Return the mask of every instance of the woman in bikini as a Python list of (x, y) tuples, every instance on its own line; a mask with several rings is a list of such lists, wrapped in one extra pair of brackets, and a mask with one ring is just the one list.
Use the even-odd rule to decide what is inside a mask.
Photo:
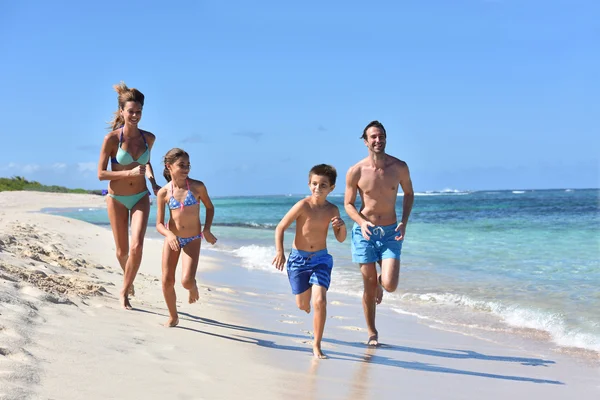
[[(156, 228), (165, 238), (162, 259), (162, 284), (163, 292), (170, 316), (164, 326), (173, 327), (179, 323), (176, 304), (175, 279), (175, 273), (180, 254), (182, 253), (182, 286), (189, 291), (189, 303), (195, 303), (199, 298), (199, 293), (195, 277), (198, 264), (202, 238), (212, 245), (218, 241), (210, 231), (214, 214), (214, 208), (204, 184), (200, 181), (187, 178), (191, 167), (188, 153), (181, 149), (175, 148), (168, 151), (164, 158), (164, 176), (168, 183), (157, 193), (157, 209)], [(203, 230), (200, 220), (200, 200), (206, 209), (205, 223)], [(169, 222), (165, 225), (165, 205), (168, 205), (170, 213)]]
[[(109, 180), (107, 202), (108, 215), (115, 241), (117, 259), (124, 273), (123, 287), (120, 292), (120, 302), (123, 308), (132, 309), (128, 295), (134, 295), (133, 283), (141, 263), (144, 238), (147, 226), (150, 208), (149, 196), (145, 176), (150, 180), (154, 194), (161, 188), (156, 183), (150, 161), (150, 153), (156, 137), (151, 133), (138, 128), (144, 102), (144, 95), (137, 89), (128, 87), (122, 82), (114, 87), (118, 95), (118, 109), (111, 124), (112, 131), (104, 138), (98, 164), (98, 179)], [(129, 239), (129, 223), (131, 227), (131, 243)], [(112, 166), (108, 171), (109, 160)]]

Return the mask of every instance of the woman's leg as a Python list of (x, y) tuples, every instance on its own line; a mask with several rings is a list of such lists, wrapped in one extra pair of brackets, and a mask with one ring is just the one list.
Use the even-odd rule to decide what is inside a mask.
[(174, 286), (175, 284), (175, 273), (180, 253), (180, 250), (172, 251), (166, 240), (165, 241), (163, 246), (162, 259), (162, 289), (169, 313), (169, 319), (164, 325), (168, 327), (175, 327), (178, 323), (178, 317), (176, 303), (176, 294)]
[(145, 195), (131, 210), (131, 238), (130, 251), (125, 270), (123, 287), (120, 296), (123, 307), (127, 309), (132, 308), (129, 302), (128, 297), (129, 291), (135, 279), (141, 263), (144, 240), (148, 221), (150, 207), (148, 195)]
[[(108, 195), (106, 198), (108, 215), (112, 230), (116, 248), (116, 257), (123, 271), (123, 275), (125, 275), (126, 267), (129, 256), (129, 211), (123, 204)], [(122, 306), (125, 306), (122, 301)]]
[(192, 241), (185, 245), (182, 250), (183, 253), (182, 258), (182, 286), (189, 291), (189, 303), (195, 303), (199, 298), (199, 292), (196, 280), (196, 275), (198, 264), (201, 245), (201, 238)]

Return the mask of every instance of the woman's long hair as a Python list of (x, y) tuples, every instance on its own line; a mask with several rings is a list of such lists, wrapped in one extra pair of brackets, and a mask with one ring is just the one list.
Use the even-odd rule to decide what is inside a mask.
[(118, 84), (113, 86), (114, 90), (118, 93), (118, 108), (114, 115), (113, 120), (109, 123), (109, 127), (113, 130), (115, 130), (124, 125), (125, 122), (121, 112), (124, 108), (126, 103), (130, 101), (138, 102), (143, 109), (145, 96), (138, 90), (134, 88), (129, 89), (123, 81)]

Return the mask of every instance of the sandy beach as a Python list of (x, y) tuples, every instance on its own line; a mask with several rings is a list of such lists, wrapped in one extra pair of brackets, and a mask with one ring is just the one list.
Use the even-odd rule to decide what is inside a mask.
[(178, 282), (177, 290), (181, 324), (172, 330), (161, 325), (168, 318), (160, 283), (162, 240), (146, 239), (141, 270), (135, 282), (136, 296), (132, 298), (133, 311), (121, 310), (116, 299), (123, 275), (116, 260), (112, 234), (108, 229), (72, 219), (38, 212), (44, 207), (104, 207), (104, 199), (100, 196), (27, 192), (1, 192), (0, 197), (0, 399), (243, 399), (506, 399), (595, 399), (600, 398), (600, 368), (597, 360), (572, 358), (522, 338), (507, 341), (469, 336), (448, 329), (432, 329), (411, 315), (398, 315), (383, 303), (377, 311), (382, 346), (368, 349), (361, 306), (357, 299), (333, 294), (328, 299), (328, 316), (323, 349), (330, 358), (316, 361), (311, 354), (312, 317), (296, 309), (292, 295), (271, 289), (282, 285), (285, 276), (254, 272), (234, 266), (234, 261), (203, 250), (198, 275), (201, 292), (199, 304), (186, 304), (186, 292)]

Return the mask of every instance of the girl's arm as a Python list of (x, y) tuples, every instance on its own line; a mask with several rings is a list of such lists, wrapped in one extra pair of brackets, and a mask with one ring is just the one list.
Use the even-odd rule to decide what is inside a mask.
[(156, 229), (161, 235), (165, 236), (171, 250), (175, 251), (179, 250), (179, 243), (176, 237), (166, 226), (164, 222), (165, 216), (165, 210), (166, 200), (167, 188), (163, 188), (158, 191), (157, 196), (157, 206)]
[(108, 164), (110, 157), (110, 142), (111, 135), (109, 134), (105, 136), (102, 146), (98, 163), (97, 174), (98, 172), (98, 179), (102, 181), (105, 180), (116, 180), (128, 178), (140, 175), (144, 175), (146, 167), (141, 165), (131, 170), (119, 171), (107, 171)]
[(198, 182), (198, 196), (203, 204), (206, 210), (205, 221), (203, 229), (203, 235), (205, 240), (211, 244), (216, 244), (217, 238), (210, 232), (214, 216), (214, 207), (212, 202), (208, 194), (206, 186), (202, 182)]

